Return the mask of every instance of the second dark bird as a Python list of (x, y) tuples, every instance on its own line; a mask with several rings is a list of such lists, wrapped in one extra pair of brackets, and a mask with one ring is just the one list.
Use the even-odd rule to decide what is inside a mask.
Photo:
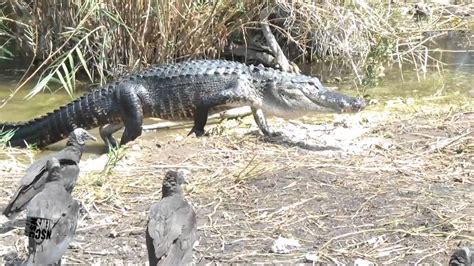
[(192, 256), (193, 246), (197, 239), (196, 215), (190, 204), (184, 199), (181, 185), (186, 182), (183, 172), (173, 171), (168, 171), (165, 176), (162, 188), (162, 200), (152, 205), (150, 209), (149, 218), (146, 230), (146, 241), (150, 265), (185, 265), (192, 262)]

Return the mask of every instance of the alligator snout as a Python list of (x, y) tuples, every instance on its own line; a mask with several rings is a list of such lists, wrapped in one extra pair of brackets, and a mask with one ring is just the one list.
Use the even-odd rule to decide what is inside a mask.
[(329, 90), (320, 91), (320, 92), (311, 98), (313, 101), (320, 106), (330, 109), (337, 112), (357, 112), (363, 109), (367, 105), (363, 99), (350, 96), (341, 93), (336, 91)]

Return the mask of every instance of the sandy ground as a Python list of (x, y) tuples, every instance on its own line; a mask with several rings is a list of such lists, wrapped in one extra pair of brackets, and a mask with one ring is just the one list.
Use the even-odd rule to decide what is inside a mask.
[[(195, 249), (194, 257), (196, 264), (215, 263), (273, 263), (318, 262), (351, 264), (356, 261), (392, 264), (420, 263), (446, 264), (452, 251), (459, 245), (474, 241), (474, 209), (473, 130), (474, 112), (446, 111), (387, 117), (383, 115), (366, 113), (338, 116), (336, 122), (320, 125), (284, 122), (271, 119), (271, 124), (300, 139), (299, 145), (284, 144), (264, 139), (258, 132), (250, 117), (239, 121), (228, 121), (215, 127), (209, 137), (198, 138), (192, 137), (184, 138), (189, 129), (172, 131), (157, 138), (151, 133), (126, 147), (117, 160), (110, 160), (105, 170), (106, 156), (85, 159), (81, 162), (82, 176), (73, 194), (85, 204), (75, 240), (64, 257), (65, 263), (147, 263), (144, 229), (149, 206), (161, 198), (161, 182), (166, 169), (185, 168), (191, 171), (190, 182), (185, 189), (186, 198), (193, 205), (198, 217), (199, 244)], [(21, 217), (10, 227), (3, 216), (0, 220), (0, 261), (26, 257), (26, 242)], [(4, 151), (0, 168), (0, 210), (4, 207), (15, 189), (26, 163), (18, 161), (15, 153), (25, 153), (20, 150)], [(280, 237), (297, 240), (299, 245), (283, 255), (272, 252), (272, 243)]]

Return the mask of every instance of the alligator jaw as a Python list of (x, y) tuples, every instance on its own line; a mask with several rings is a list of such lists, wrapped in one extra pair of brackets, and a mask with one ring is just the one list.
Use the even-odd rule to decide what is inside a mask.
[(307, 95), (313, 102), (321, 106), (334, 110), (338, 112), (358, 112), (365, 108), (366, 104), (364, 100), (360, 98), (351, 97), (331, 90), (323, 89), (325, 90), (319, 90), (316, 94), (310, 93), (312, 94)]
[(287, 86), (286, 91), (289, 87), (299, 90), (304, 95), (297, 101), (302, 102), (310, 102), (317, 106), (310, 107), (308, 111), (333, 111), (342, 113), (343, 112), (357, 112), (365, 108), (366, 105), (363, 99), (348, 96), (336, 91), (330, 90), (323, 85), (321, 83), (318, 78), (309, 78), (301, 75), (301, 76), (293, 78), (289, 86)]

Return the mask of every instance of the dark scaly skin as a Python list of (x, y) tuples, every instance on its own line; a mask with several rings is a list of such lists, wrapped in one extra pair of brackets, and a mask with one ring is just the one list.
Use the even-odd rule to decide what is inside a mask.
[(120, 144), (124, 144), (141, 136), (143, 119), (147, 117), (156, 117), (168, 120), (194, 120), (194, 125), (190, 132), (199, 136), (203, 135), (208, 114), (215, 107), (223, 107), (251, 106), (258, 126), (265, 135), (272, 135), (263, 113), (270, 113), (281, 117), (296, 116), (310, 112), (332, 111), (341, 112), (355, 112), (364, 108), (365, 104), (363, 100), (344, 95), (327, 89), (314, 77), (283, 72), (261, 66), (249, 66), (235, 62), (220, 60), (197, 60), (180, 63), (153, 67), (137, 74), (133, 74), (105, 85), (46, 115), (27, 122), (0, 124), (0, 129), (6, 130), (17, 129), (16, 133), (9, 143), (13, 146), (25, 146), (25, 142), (43, 147), (67, 137), (67, 133), (78, 127), (89, 129), (100, 126), (100, 134), (108, 146), (117, 144), (111, 135), (125, 125)]

